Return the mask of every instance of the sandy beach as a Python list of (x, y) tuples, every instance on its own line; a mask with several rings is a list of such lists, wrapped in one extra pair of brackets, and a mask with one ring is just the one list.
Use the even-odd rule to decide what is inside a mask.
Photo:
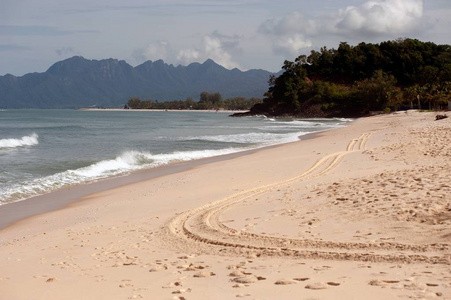
[[(451, 122), (451, 118), (435, 121), (435, 113), (408, 111), (359, 119), (347, 127), (320, 133), (313, 138), (194, 166), (188, 169), (91, 194), (61, 209), (30, 217), (0, 230), (0, 299), (329, 299), (451, 299)], [(60, 192), (61, 197), (69, 197), (71, 190)]]

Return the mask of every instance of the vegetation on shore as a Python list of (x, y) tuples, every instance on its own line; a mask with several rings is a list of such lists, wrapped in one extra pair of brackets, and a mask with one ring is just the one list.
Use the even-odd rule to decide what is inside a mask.
[(351, 46), (344, 42), (340, 43), (338, 49), (328, 49), (324, 47), (317, 51), (311, 51), (310, 56), (302, 55), (296, 58), (294, 62), (285, 61), (283, 67), (284, 72), (279, 77), (271, 76), (268, 90), (262, 103), (255, 104), (247, 115), (263, 114), (273, 116), (300, 116), (305, 117), (362, 116), (374, 111), (383, 111), (387, 112), (404, 108), (437, 109), (444, 107), (451, 98), (451, 45), (437, 45), (431, 42), (423, 42), (413, 39), (399, 39), (378, 44), (361, 43), (356, 46)]
[(125, 106), (125, 108), (136, 109), (167, 109), (176, 110), (181, 109), (204, 110), (248, 110), (255, 105), (262, 102), (264, 100), (260, 98), (253, 98), (247, 99), (243, 97), (236, 97), (223, 100), (221, 94), (217, 93), (212, 93), (202, 92), (200, 95), (200, 99), (198, 102), (188, 97), (185, 101), (178, 100), (162, 102), (154, 101), (149, 99), (143, 101), (138, 98), (130, 98), (128, 102)]

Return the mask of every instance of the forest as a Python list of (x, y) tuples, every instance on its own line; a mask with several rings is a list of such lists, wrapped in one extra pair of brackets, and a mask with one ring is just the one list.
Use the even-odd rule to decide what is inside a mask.
[(215, 93), (201, 92), (199, 101), (195, 101), (189, 97), (185, 100), (178, 100), (162, 102), (154, 101), (149, 99), (142, 101), (141, 99), (134, 97), (130, 98), (128, 102), (125, 106), (125, 108), (134, 109), (156, 109), (187, 110), (185, 109), (192, 110), (248, 110), (256, 104), (261, 103), (264, 99), (254, 97), (249, 99), (242, 97), (236, 97), (223, 100), (220, 93)]
[(413, 39), (400, 39), (393, 41), (387, 41), (379, 44), (363, 43), (353, 46), (345, 42), (340, 43), (338, 49), (328, 49), (324, 47), (317, 51), (311, 51), (310, 55), (301, 55), (293, 61), (284, 61), (283, 72), (279, 77), (271, 76), (269, 83), (269, 88), (265, 95), (263, 102), (253, 106), (249, 114), (262, 114), (276, 116), (322, 117), (345, 116), (355, 117), (366, 115), (372, 112), (388, 112), (396, 110), (413, 108), (424, 109), (440, 109), (446, 107), (451, 99), (451, 45), (438, 45), (431, 42), (423, 42)]

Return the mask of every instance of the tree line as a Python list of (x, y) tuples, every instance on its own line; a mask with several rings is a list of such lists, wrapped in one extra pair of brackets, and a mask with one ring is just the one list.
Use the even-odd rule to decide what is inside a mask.
[(372, 111), (387, 111), (405, 108), (438, 109), (445, 106), (451, 98), (451, 45), (437, 45), (431, 42), (423, 42), (413, 39), (400, 39), (393, 41), (388, 41), (377, 44), (360, 43), (356, 46), (351, 46), (343, 41), (337, 49), (328, 49), (324, 47), (317, 51), (311, 51), (310, 55), (301, 55), (293, 61), (284, 61), (283, 72), (279, 77), (272, 76), (269, 81), (269, 88), (262, 103), (256, 105), (250, 110), (254, 113), (263, 113), (272, 115), (333, 116), (357, 116), (366, 114)]
[(201, 92), (199, 101), (194, 101), (191, 97), (184, 100), (165, 101), (165, 102), (154, 101), (150, 99), (142, 101), (140, 98), (134, 97), (130, 98), (124, 108), (137, 109), (150, 109), (191, 110), (248, 110), (253, 106), (263, 101), (263, 99), (254, 97), (249, 99), (242, 97), (236, 97), (223, 100), (222, 96), (218, 93)]

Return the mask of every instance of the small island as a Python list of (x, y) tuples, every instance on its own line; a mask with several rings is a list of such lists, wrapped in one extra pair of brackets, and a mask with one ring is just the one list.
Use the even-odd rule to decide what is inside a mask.
[(359, 117), (382, 112), (388, 112), (403, 109), (430, 109), (438, 110), (448, 108), (451, 97), (451, 46), (419, 41), (415, 39), (400, 39), (393, 41), (387, 41), (379, 44), (361, 43), (354, 47), (343, 41), (336, 50), (323, 47), (318, 51), (311, 51), (311, 55), (301, 55), (293, 61), (285, 61), (283, 67), (284, 72), (279, 76), (271, 76), (268, 90), (262, 103), (255, 104), (248, 112), (232, 114), (233, 117), (256, 115), (262, 115), (274, 117)]

